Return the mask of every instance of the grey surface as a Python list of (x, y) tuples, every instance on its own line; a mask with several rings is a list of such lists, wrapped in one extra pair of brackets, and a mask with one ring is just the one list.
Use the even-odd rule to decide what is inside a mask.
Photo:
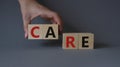
[[(0, 3), (0, 67), (120, 67), (120, 38), (120, 29), (120, 18), (120, 1), (118, 0), (41, 0), (40, 2), (51, 9), (58, 12), (62, 17), (64, 24), (64, 32), (91, 32), (95, 34), (95, 49), (93, 50), (63, 50), (61, 47), (61, 39), (54, 41), (34, 40), (30, 40), (24, 39), (24, 34), (22, 24), (22, 20), (18, 2), (16, 1), (18, 0), (1, 0)], [(46, 22), (42, 19), (38, 18), (33, 21), (33, 23), (44, 23)]]

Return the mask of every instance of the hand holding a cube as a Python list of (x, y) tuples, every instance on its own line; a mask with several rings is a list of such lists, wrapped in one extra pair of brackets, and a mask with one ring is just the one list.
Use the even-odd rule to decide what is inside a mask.
[(33, 19), (39, 16), (43, 18), (44, 19), (46, 19), (50, 21), (54, 24), (58, 24), (59, 26), (59, 30), (62, 31), (62, 21), (60, 17), (56, 12), (52, 11), (49, 9), (40, 4), (35, 0), (19, 0), (20, 5), (22, 14), (24, 28), (25, 34), (25, 38), (29, 37), (28, 36), (28, 24), (30, 24)]
[[(57, 39), (59, 38), (58, 35), (58, 27), (61, 32), (62, 30), (62, 22), (60, 17), (56, 12), (52, 11), (49, 9), (45, 7), (40, 4), (35, 0), (19, 0), (20, 5), (22, 14), (24, 28), (25, 34), (25, 38), (29, 37), (27, 38), (30, 39), (46, 39), (44, 40), (49, 39), (49, 40), (53, 39)], [(93, 49), (94, 47), (94, 35), (90, 33), (64, 33), (63, 35), (63, 39), (62, 48), (65, 49)], [(29, 25), (34, 18), (38, 17), (39, 16), (52, 22), (54, 24), (50, 25), (52, 24), (41, 24), (43, 25), (37, 24)]]

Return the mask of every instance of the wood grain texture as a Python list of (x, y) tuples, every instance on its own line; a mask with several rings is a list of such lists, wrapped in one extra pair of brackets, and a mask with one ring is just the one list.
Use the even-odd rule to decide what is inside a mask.
[[(28, 39), (42, 39), (43, 38), (42, 35), (42, 25), (38, 24), (29, 24), (28, 27)], [(35, 27), (39, 27), (40, 28), (35, 30), (32, 32), (36, 35), (40, 35), (39, 36), (38, 38), (34, 38), (31, 34), (31, 30)]]
[[(43, 31), (42, 37), (43, 35), (43, 39), (47, 40), (45, 39), (49, 40), (58, 39), (58, 25), (56, 24), (45, 24), (43, 25), (43, 29), (42, 33)], [(49, 28), (49, 33), (52, 33), (51, 29), (52, 27), (53, 31), (53, 32), (55, 36), (54, 38), (53, 35), (49, 35), (47, 38), (46, 36)], [(50, 28), (50, 27), (51, 27), (51, 28)]]
[[(64, 49), (78, 49), (78, 34), (76, 33), (65, 33), (63, 34), (62, 47)], [(67, 37), (74, 37), (74, 42), (72, 43), (76, 46), (73, 48), (69, 43), (69, 47), (67, 47)], [(70, 41), (70, 40), (69, 39), (69, 41)]]
[[(78, 35), (79, 39), (79, 49), (94, 49), (94, 34), (90, 33), (79, 33), (79, 37)], [(89, 37), (85, 39), (84, 40), (88, 42), (89, 43), (85, 43), (83, 44), (89, 47), (84, 47), (82, 46), (83, 42), (82, 43), (83, 39), (83, 37)]]

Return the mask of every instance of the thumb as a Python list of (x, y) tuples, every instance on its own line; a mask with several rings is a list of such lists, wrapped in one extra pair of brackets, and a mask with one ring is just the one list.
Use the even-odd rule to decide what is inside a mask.
[(28, 36), (28, 25), (30, 22), (30, 20), (24, 20), (23, 24), (24, 28), (24, 37), (27, 38)]

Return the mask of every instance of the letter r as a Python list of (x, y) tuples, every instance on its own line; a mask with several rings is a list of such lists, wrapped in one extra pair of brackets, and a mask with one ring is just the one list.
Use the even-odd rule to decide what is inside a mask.
[(72, 36), (66, 36), (66, 48), (69, 48), (71, 44), (72, 48), (75, 48), (74, 42), (75, 40), (76, 39)]

